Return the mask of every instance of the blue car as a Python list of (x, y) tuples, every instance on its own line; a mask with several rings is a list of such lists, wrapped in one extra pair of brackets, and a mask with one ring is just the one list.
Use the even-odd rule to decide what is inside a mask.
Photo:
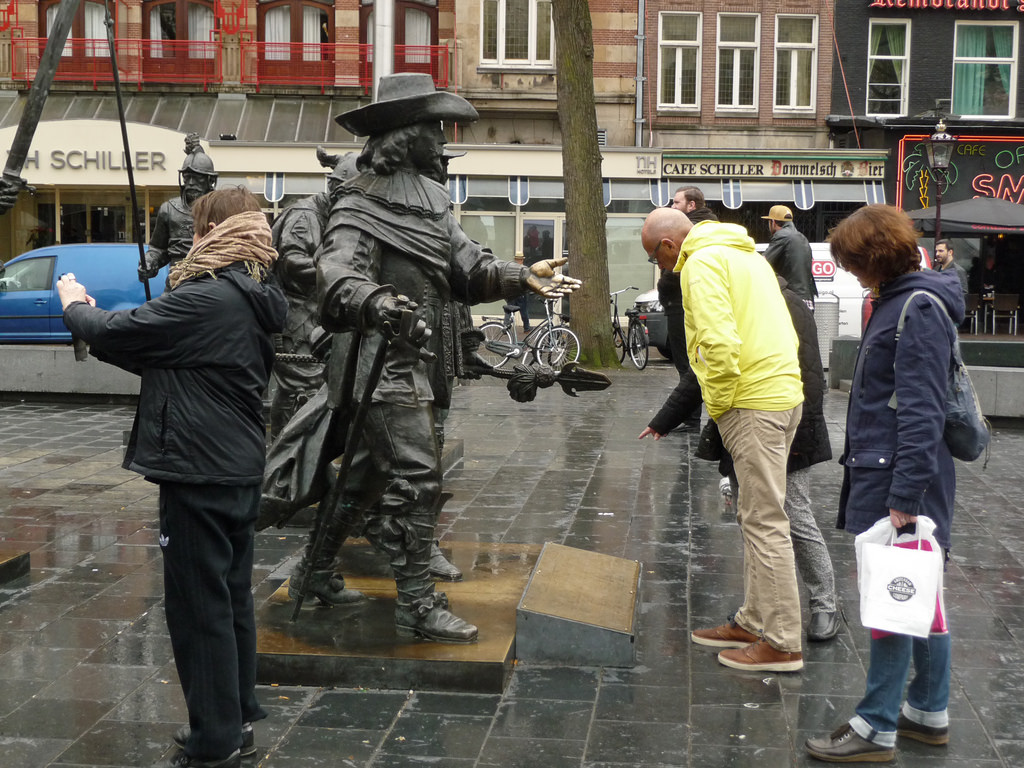
[[(57, 281), (61, 275), (72, 272), (101, 308), (111, 310), (135, 308), (145, 302), (145, 290), (138, 278), (139, 253), (137, 244), (75, 244), (49, 246), (22, 254), (0, 267), (0, 343), (69, 343), (72, 337), (63, 323), (61, 303), (56, 288)], [(164, 290), (167, 270), (165, 266), (156, 278), (150, 280), (151, 295), (155, 297)]]

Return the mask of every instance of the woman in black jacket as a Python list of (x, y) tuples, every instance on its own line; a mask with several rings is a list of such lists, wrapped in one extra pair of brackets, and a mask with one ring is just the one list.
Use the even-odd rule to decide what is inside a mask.
[(262, 398), (273, 361), (271, 334), (282, 330), (287, 307), (282, 292), (264, 281), (277, 255), (271, 245), (271, 232), (255, 198), (242, 188), (213, 191), (193, 203), (196, 238), (190, 253), (170, 270), (170, 291), (132, 311), (110, 312), (98, 308), (72, 274), (61, 277), (58, 287), (64, 309), (64, 321), (73, 334), (89, 343), (98, 358), (141, 375), (141, 395), (123, 466), (159, 484), (160, 543), (164, 564), (165, 612), (176, 665), (189, 713), (189, 724), (173, 735), (181, 749), (164, 765), (176, 768), (235, 768), (243, 755), (255, 753), (251, 723), (266, 716), (255, 697), (256, 635), (251, 583), (254, 537), (265, 458), (265, 427)]

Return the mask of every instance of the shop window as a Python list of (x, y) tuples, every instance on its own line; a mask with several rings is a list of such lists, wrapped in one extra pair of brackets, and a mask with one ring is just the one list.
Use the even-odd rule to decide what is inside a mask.
[(885, 21), (871, 20), (868, 62), (867, 103), (866, 115), (905, 115), (907, 111), (907, 75), (909, 68), (909, 21)]
[(325, 3), (300, 2), (296, 0), (272, 0), (260, 4), (258, 19), (260, 39), (266, 43), (265, 58), (269, 61), (320, 61), (332, 58), (328, 50), (321, 47), (334, 42), (333, 6)]
[(483, 0), (483, 15), (481, 49), (481, 65), (551, 68), (554, 64), (554, 42), (550, 0)]
[(718, 60), (716, 99), (716, 108), (720, 110), (746, 110), (755, 109), (757, 104), (757, 81), (759, 46), (759, 14), (719, 14), (718, 19), (717, 44)]
[(814, 108), (815, 62), (817, 39), (817, 16), (776, 16), (775, 75), (775, 109), (780, 110), (809, 110)]
[(658, 108), (699, 108), (699, 96), (702, 17), (700, 13), (662, 13), (659, 17), (659, 49)]
[(1015, 95), (1017, 86), (1018, 22), (995, 22), (985, 23), (961, 21), (956, 24), (954, 59), (952, 113), (964, 116), (1013, 117), (1015, 113)]

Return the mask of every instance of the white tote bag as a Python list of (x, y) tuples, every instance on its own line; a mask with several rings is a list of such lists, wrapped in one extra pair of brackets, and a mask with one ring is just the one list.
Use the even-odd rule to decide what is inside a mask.
[(899, 536), (887, 516), (856, 537), (855, 544), (858, 568), (861, 620), (865, 627), (917, 637), (928, 637), (938, 610), (943, 617), (942, 599), (943, 553), (933, 535), (936, 523), (926, 516), (918, 516), (916, 533)]

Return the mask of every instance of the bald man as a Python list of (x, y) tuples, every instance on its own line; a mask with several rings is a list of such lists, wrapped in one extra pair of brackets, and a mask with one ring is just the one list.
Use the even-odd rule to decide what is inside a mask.
[(709, 221), (693, 224), (681, 211), (659, 207), (647, 217), (641, 233), (642, 244), (652, 263), (680, 273), (688, 358), (697, 377), (710, 417), (718, 423), (725, 449), (732, 455), (741, 490), (736, 512), (744, 542), (744, 601), (734, 618), (721, 626), (691, 632), (694, 643), (722, 649), (717, 658), (725, 666), (754, 671), (792, 672), (802, 668), (801, 615), (789, 522), (784, 509), (787, 458), (802, 410), (803, 394), (797, 354), (798, 339), (773, 269), (754, 248), (754, 243), (742, 226)]

